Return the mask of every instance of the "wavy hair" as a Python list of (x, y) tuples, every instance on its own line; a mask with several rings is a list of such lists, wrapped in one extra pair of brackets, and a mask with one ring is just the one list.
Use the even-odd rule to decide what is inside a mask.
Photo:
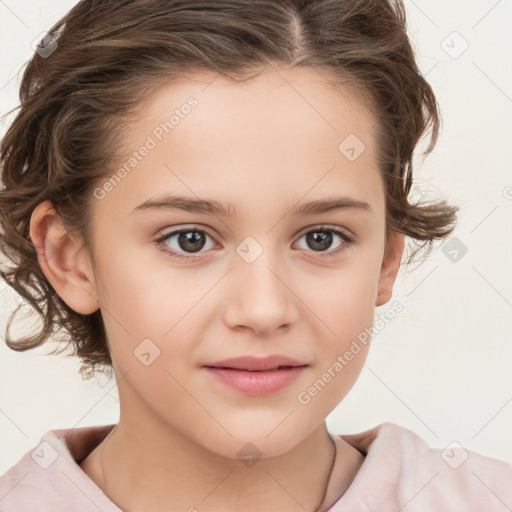
[(435, 240), (443, 240), (455, 229), (457, 208), (444, 200), (411, 202), (408, 198), (412, 183), (413, 153), (423, 136), (429, 135), (424, 155), (431, 152), (437, 140), (441, 119), (434, 92), (419, 70), (407, 32), (405, 10), (402, 0), (81, 0), (50, 29), (44, 43), (27, 62), (20, 87), (18, 111), (0, 144), (0, 249), (12, 264), (3, 268), (2, 277), (38, 314), (43, 324), (37, 333), (14, 341), (8, 332), (17, 310), (13, 312), (6, 329), (6, 344), (13, 350), (22, 351), (42, 345), (46, 340), (59, 336), (58, 353), (70, 346), (81, 361), (80, 373), (90, 379), (98, 369), (112, 375), (112, 363), (100, 310), (85, 316), (72, 310), (56, 293), (41, 270), (29, 233), (31, 213), (39, 203), (49, 199), (68, 231), (79, 233), (87, 247), (92, 247), (90, 207), (94, 187), (112, 174), (113, 166), (121, 152), (125, 123), (159, 87), (198, 71), (208, 71), (236, 81), (246, 81), (273, 64), (321, 69), (349, 88), (373, 111), (378, 123), (376, 135), (380, 169), (385, 185), (386, 217), (386, 255), (392, 231), (405, 234), (413, 244), (407, 265), (421, 252), (426, 259)]

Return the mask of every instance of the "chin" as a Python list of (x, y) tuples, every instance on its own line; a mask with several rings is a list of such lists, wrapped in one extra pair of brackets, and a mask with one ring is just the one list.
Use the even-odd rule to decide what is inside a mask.
[(277, 432), (269, 435), (269, 428), (262, 425), (261, 430), (257, 433), (244, 432), (232, 437), (228, 435), (222, 436), (222, 440), (212, 440), (211, 445), (203, 444), (208, 450), (221, 456), (230, 459), (238, 460), (242, 462), (246, 461), (246, 465), (254, 464), (257, 460), (280, 456), (292, 450), (300, 441), (294, 442), (286, 431), (281, 432), (278, 436)]

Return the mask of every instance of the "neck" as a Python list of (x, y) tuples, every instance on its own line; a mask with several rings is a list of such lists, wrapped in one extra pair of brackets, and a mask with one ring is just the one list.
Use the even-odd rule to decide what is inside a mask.
[[(116, 505), (127, 512), (136, 512), (144, 510), (161, 511), (207, 511), (222, 510), (228, 512), (242, 509), (248, 512), (268, 509), (294, 511), (324, 511), (345, 491), (362, 463), (362, 455), (336, 436), (330, 436), (324, 422), (293, 449), (281, 455), (265, 458), (254, 457), (252, 463), (246, 459), (224, 457), (208, 450), (188, 437), (167, 426), (162, 430), (122, 420), (80, 466)], [(333, 466), (333, 439), (336, 443), (338, 455)]]

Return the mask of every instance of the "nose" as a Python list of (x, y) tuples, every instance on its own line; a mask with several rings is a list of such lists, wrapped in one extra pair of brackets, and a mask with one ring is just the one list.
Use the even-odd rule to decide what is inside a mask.
[(229, 297), (224, 314), (226, 323), (230, 328), (241, 331), (249, 329), (260, 336), (268, 336), (278, 329), (288, 329), (299, 319), (298, 301), (299, 303), (298, 293), (291, 282), (290, 273), (286, 271), (282, 258), (279, 263), (269, 250), (264, 250), (260, 256), (253, 262), (249, 262), (240, 257), (236, 256), (233, 270), (228, 274), (229, 284)]

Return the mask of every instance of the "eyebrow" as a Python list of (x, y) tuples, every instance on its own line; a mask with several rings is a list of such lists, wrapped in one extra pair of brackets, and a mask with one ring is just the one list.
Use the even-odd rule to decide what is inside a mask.
[[(179, 210), (194, 213), (200, 213), (230, 217), (236, 215), (236, 210), (233, 206), (225, 204), (215, 200), (207, 199), (197, 199), (189, 197), (168, 194), (160, 197), (151, 198), (134, 208), (130, 213), (154, 210)], [(373, 213), (371, 206), (367, 202), (344, 196), (342, 197), (333, 197), (304, 203), (296, 205), (290, 211), (291, 215), (298, 215), (319, 214), (333, 211), (348, 210), (358, 210)]]

